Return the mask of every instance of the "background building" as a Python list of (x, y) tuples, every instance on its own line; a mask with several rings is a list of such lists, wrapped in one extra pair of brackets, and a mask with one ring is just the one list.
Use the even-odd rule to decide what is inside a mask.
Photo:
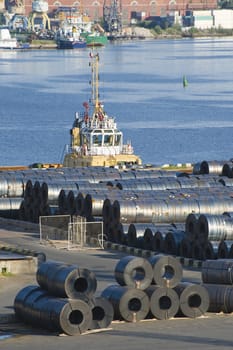
[[(186, 10), (209, 10), (217, 8), (217, 0), (122, 0), (118, 1), (118, 5), (120, 9), (123, 23), (129, 23), (132, 18), (136, 16), (138, 19), (142, 19), (153, 16), (162, 16), (173, 15), (177, 12), (181, 15), (185, 14)], [(98, 21), (103, 18), (103, 10), (104, 6), (110, 7), (113, 3), (114, 0), (85, 0), (81, 1), (63, 0), (48, 0), (48, 14), (52, 13), (59, 7), (72, 7), (80, 9), (80, 11), (89, 15), (92, 20)], [(5, 7), (11, 13), (23, 14), (27, 16), (32, 12), (32, 0), (5, 0), (5, 5), (3, 0), (0, 0), (0, 9)]]

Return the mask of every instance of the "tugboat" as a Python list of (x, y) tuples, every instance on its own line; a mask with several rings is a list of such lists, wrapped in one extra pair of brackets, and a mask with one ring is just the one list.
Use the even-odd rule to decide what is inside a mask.
[(114, 167), (127, 167), (142, 164), (140, 157), (134, 154), (134, 151), (130, 141), (123, 145), (123, 133), (118, 129), (114, 118), (107, 115), (103, 105), (99, 100), (99, 53), (91, 53), (90, 56), (91, 61), (90, 63), (92, 74), (91, 87), (92, 85), (91, 107), (88, 102), (83, 102), (84, 111), (80, 114), (76, 112), (74, 122), (70, 133), (71, 137), (70, 144), (67, 148), (63, 163), (63, 167), (80, 167), (91, 166)]

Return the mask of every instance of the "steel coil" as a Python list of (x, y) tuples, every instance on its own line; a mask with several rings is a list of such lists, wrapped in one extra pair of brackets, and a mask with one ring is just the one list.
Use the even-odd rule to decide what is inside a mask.
[(101, 296), (108, 299), (111, 303), (113, 307), (114, 311), (114, 319), (123, 320), (130, 322), (134, 322), (139, 321), (145, 319), (149, 312), (149, 298), (144, 290), (129, 287), (116, 285), (112, 285), (103, 290)]
[(168, 319), (174, 317), (177, 313), (179, 309), (179, 298), (177, 294), (174, 289), (152, 285), (145, 290), (146, 294), (149, 296), (150, 304), (150, 308), (149, 319), (151, 316), (161, 320)]
[(15, 314), (18, 319), (22, 319), (23, 316), (24, 306), (25, 299), (32, 293), (41, 289), (39, 286), (35, 285), (29, 285), (25, 287), (18, 292), (14, 300), (14, 308)]
[(185, 236), (185, 232), (181, 230), (179, 230), (173, 229), (166, 234), (164, 241), (164, 250), (165, 254), (178, 255), (179, 255), (181, 242)]
[(97, 286), (97, 282), (94, 273), (87, 269), (79, 268), (74, 265), (69, 265), (61, 264), (54, 262), (48, 261), (41, 264), (38, 269), (36, 275), (37, 281), (41, 288), (48, 290), (49, 294), (60, 297), (67, 298), (82, 298), (84, 297), (89, 298), (93, 296), (96, 290)]
[(154, 235), (153, 237), (152, 246), (152, 250), (156, 252), (164, 252), (164, 240), (166, 236), (167, 232), (167, 229), (163, 230), (159, 229)]
[(218, 255), (219, 247), (219, 241), (208, 241), (204, 244), (203, 249), (203, 260), (210, 260), (217, 259)]
[(223, 240), (225, 241), (220, 241), (219, 244), (218, 248), (217, 257), (220, 259), (227, 259), (229, 256), (229, 254), (231, 247), (233, 243), (233, 241), (231, 240)]
[(214, 240), (218, 241), (228, 239), (228, 240), (233, 239), (233, 220), (225, 215), (215, 215), (201, 214), (198, 220), (198, 239), (201, 243), (205, 243), (208, 240), (214, 241)]
[(228, 178), (232, 178), (233, 177), (233, 173), (232, 168), (233, 170), (233, 166), (232, 162), (226, 162), (223, 166), (222, 171), (222, 175), (228, 177)]
[(114, 316), (114, 310), (112, 305), (109, 300), (103, 297), (96, 297), (88, 301), (89, 306), (90, 304), (92, 315), (92, 319), (90, 327), (90, 329), (95, 329), (106, 328), (110, 325), (113, 320)]
[(39, 317), (37, 325), (38, 325), (49, 330), (67, 334), (68, 335), (78, 335), (83, 333), (90, 329), (92, 318), (92, 314), (90, 306), (84, 301), (80, 299), (65, 299), (49, 297), (45, 297), (40, 299), (34, 304), (34, 308), (35, 308)]
[(206, 284), (206, 283), (202, 285), (205, 287), (208, 292), (210, 301), (209, 305), (208, 312), (212, 312), (217, 313), (221, 312), (225, 313), (229, 313), (233, 312), (233, 287), (229, 285), (215, 284)]
[(204, 250), (204, 245), (198, 241), (194, 241), (192, 244), (191, 249), (191, 257), (194, 259), (199, 260), (203, 260), (205, 259)]
[(232, 244), (229, 250), (228, 255), (228, 259), (233, 259), (233, 244)]
[(186, 232), (189, 239), (192, 242), (197, 239), (198, 229), (197, 224), (198, 226), (198, 221), (200, 214), (191, 213), (186, 217), (185, 224), (185, 232)]
[(207, 290), (202, 285), (198, 284), (194, 284), (186, 282), (182, 282), (175, 286), (174, 289), (177, 293), (179, 297), (180, 301), (179, 310), (177, 315), (188, 316), (186, 317), (194, 318), (199, 317), (205, 314), (207, 311), (209, 307), (209, 295)]
[(227, 284), (232, 285), (233, 283), (233, 262), (232, 260), (224, 259), (218, 259), (216, 260), (207, 260), (203, 262), (202, 267), (202, 279), (203, 283), (214, 284)]
[(153, 273), (151, 264), (145, 259), (140, 257), (130, 256), (126, 256), (119, 260), (115, 267), (115, 271), (114, 273), (116, 281), (122, 286), (127, 286), (145, 290), (152, 282)]
[(200, 167), (200, 173), (203, 174), (216, 174), (221, 175), (222, 173), (223, 167), (226, 162), (227, 161), (202, 161)]
[(181, 240), (180, 245), (179, 255), (182, 257), (189, 258), (191, 258), (192, 254), (192, 244), (190, 240), (186, 237), (185, 237)]
[(15, 219), (19, 219), (19, 214), (20, 210), (23, 200), (23, 198), (19, 197), (20, 198), (16, 197), (17, 198), (0, 198), (0, 216), (6, 218)]
[(167, 287), (172, 288), (178, 284), (181, 281), (183, 273), (182, 267), (179, 261), (175, 258), (171, 256), (162, 255), (158, 254), (160, 255), (155, 255), (150, 258), (149, 261), (151, 263), (153, 270), (153, 282), (157, 285), (163, 287)]

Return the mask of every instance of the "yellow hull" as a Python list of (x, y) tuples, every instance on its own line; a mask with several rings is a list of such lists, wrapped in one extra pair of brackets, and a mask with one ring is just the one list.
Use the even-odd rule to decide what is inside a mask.
[(142, 164), (141, 159), (137, 156), (133, 154), (131, 155), (125, 155), (121, 154), (113, 156), (84, 156), (86, 155), (81, 156), (74, 153), (70, 153), (65, 156), (63, 166), (66, 167), (75, 167), (96, 166), (108, 167), (111, 166), (117, 166), (129, 164), (135, 164), (140, 165)]

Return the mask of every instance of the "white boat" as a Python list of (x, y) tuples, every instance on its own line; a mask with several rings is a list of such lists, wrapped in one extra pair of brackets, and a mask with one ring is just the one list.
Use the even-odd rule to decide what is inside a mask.
[(0, 27), (0, 49), (14, 49), (18, 48), (18, 43), (16, 38), (12, 38), (9, 29), (6, 27)]

